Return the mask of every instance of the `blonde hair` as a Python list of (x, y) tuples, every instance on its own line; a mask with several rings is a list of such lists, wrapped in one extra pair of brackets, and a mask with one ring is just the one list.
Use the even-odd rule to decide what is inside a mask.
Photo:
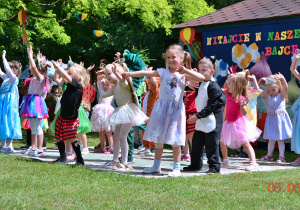
[(89, 84), (90, 80), (90, 75), (86, 73), (86, 69), (82, 66), (78, 64), (74, 63), (76, 64), (74, 64), (70, 67), (69, 68), (70, 71), (72, 68), (72, 72), (74, 67), (74, 73), (76, 77), (78, 82), (84, 87), (85, 85)]
[[(134, 90), (134, 88), (131, 77), (130, 77), (126, 79), (129, 85), (131, 90), (129, 91), (131, 91), (133, 103), (135, 103), (138, 107), (139, 105), (139, 104), (137, 96)], [(117, 71), (118, 73), (129, 72), (129, 69), (125, 63), (119, 64), (121, 63), (114, 63), (117, 67)], [(113, 68), (113, 65), (111, 64), (109, 64), (105, 66), (105, 70), (110, 70), (110, 68)]]
[(174, 50), (178, 52), (179, 56), (184, 58), (185, 54), (184, 56), (184, 51), (182, 47), (180, 45), (176, 44), (171, 44), (173, 45), (170, 45), (167, 49), (165, 53), (163, 53), (163, 58), (165, 58), (165, 63), (166, 61), (166, 55), (169, 50)]
[[(281, 93), (283, 91), (283, 87), (281, 81), (280, 80), (273, 77), (273, 75), (270, 75), (272, 76), (268, 76), (273, 80), (277, 82), (272, 84), (275, 84), (278, 86), (278, 93)], [(284, 97), (285, 101), (288, 102), (288, 96), (286, 92), (286, 95)], [(271, 85), (271, 84), (266, 84), (266, 86)]]
[(184, 66), (188, 69), (192, 69), (192, 61), (191, 54), (188, 52), (184, 51), (184, 55), (183, 66)]
[[(247, 98), (247, 92), (246, 94), (247, 88), (247, 81), (243, 75), (239, 74), (235, 74), (229, 77), (229, 79), (231, 79), (235, 87), (235, 95), (232, 95), (233, 99), (234, 97), (237, 103), (240, 96), (245, 96), (243, 97)], [(227, 91), (227, 95), (229, 94)]]
[(201, 64), (207, 64), (208, 65), (210, 69), (214, 69), (215, 71), (214, 65), (210, 59), (205, 57), (199, 61), (198, 66)]

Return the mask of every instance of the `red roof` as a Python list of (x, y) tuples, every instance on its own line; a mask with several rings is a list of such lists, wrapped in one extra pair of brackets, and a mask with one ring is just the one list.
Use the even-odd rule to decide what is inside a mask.
[(244, 1), (237, 3), (227, 7), (223, 8), (212, 13), (206, 15), (178, 25), (172, 27), (171, 29), (202, 26), (209, 25), (236, 22), (250, 20), (265, 19), (298, 15), (300, 15), (300, 0), (244, 0)]

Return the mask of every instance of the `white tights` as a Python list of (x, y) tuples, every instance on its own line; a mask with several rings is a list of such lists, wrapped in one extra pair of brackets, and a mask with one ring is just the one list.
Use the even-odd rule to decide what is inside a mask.
[(115, 130), (115, 132), (113, 136), (113, 161), (118, 162), (119, 153), (120, 147), (120, 143), (121, 145), (122, 163), (125, 165), (127, 165), (128, 153), (128, 147), (127, 136), (132, 126), (132, 123), (128, 123), (124, 124), (116, 125)]
[[(279, 156), (280, 156), (284, 157), (285, 147), (284, 141), (282, 140), (278, 140), (277, 143), (278, 143), (279, 151)], [(273, 153), (275, 146), (276, 140), (269, 140), (268, 147), (268, 155), (271, 156), (273, 155)]]

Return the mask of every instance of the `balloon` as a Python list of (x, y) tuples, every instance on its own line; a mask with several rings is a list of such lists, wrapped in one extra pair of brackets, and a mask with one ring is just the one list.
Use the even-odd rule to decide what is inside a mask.
[(186, 44), (192, 43), (193, 40), (195, 36), (195, 30), (192, 28), (185, 28), (181, 30), (180, 33), (180, 37), (182, 41)]
[(105, 34), (105, 32), (101, 30), (94, 30), (93, 33), (95, 36), (100, 37)]
[(25, 9), (23, 9), (19, 11), (18, 14), (18, 19), (20, 23), (20, 25), (24, 25), (26, 21), (26, 14), (24, 10)]

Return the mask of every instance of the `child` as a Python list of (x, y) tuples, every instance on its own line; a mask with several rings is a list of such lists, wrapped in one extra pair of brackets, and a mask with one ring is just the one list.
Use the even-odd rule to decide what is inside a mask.
[[(160, 84), (158, 78), (154, 77), (147, 77), (147, 79), (145, 79), (147, 93), (146, 94), (143, 101), (143, 111), (149, 118), (150, 116), (156, 101), (158, 100), (159, 96), (159, 88)], [(155, 143), (144, 140), (143, 141), (144, 150), (143, 150), (137, 154), (142, 155), (147, 155), (151, 156), (154, 154), (150, 151), (150, 147), (151, 148), (155, 149)], [(152, 71), (152, 67), (147, 67), (148, 72), (149, 71)], [(142, 136), (144, 136), (144, 131), (141, 133), (143, 133)]]
[(262, 160), (268, 161), (273, 160), (273, 153), (276, 141), (277, 141), (279, 149), (279, 157), (276, 162), (279, 163), (286, 162), (284, 157), (285, 147), (284, 140), (291, 138), (292, 134), (292, 125), (288, 114), (286, 110), (287, 93), (288, 85), (283, 75), (279, 73), (278, 74), (269, 76), (268, 78), (260, 78), (259, 85), (261, 81), (265, 81), (267, 92), (262, 90), (261, 96), (268, 98), (268, 110), (265, 125), (263, 138), (269, 140), (268, 145), (268, 154), (260, 159)]
[[(24, 96), (21, 106), (20, 117), (24, 118), (29, 119), (31, 130), (31, 147), (26, 150), (22, 153), (34, 156), (44, 156), (43, 147), (42, 149), (43, 143), (43, 128), (42, 130), (41, 120), (48, 118), (48, 113), (46, 104), (42, 95), (48, 91), (49, 87), (47, 76), (47, 68), (51, 66), (42, 61), (34, 61), (33, 56), (32, 46), (27, 50), (29, 58), (30, 68), (31, 73), (33, 77), (30, 81), (28, 91), (28, 95)], [(38, 145), (38, 149), (36, 148)]]
[[(183, 146), (183, 151), (184, 153), (182, 157), (181, 158), (182, 162), (183, 160), (187, 161), (191, 161), (191, 159), (189, 151), (189, 141), (192, 146), (192, 139), (194, 134), (195, 128), (195, 123), (189, 124), (187, 122), (190, 117), (197, 113), (197, 110), (195, 102), (196, 92), (195, 90), (189, 90), (185, 91), (184, 99), (184, 103), (186, 112), (186, 139), (185, 146)], [(192, 69), (191, 60), (191, 56), (189, 52), (184, 51), (184, 66), (188, 69)], [(193, 83), (191, 80), (190, 83)], [(195, 69), (194, 69), (194, 70), (198, 71)]]
[[(104, 167), (110, 167), (117, 170), (128, 170), (129, 168), (127, 163), (128, 157), (128, 149), (127, 136), (133, 124), (134, 125), (140, 125), (145, 123), (149, 119), (140, 109), (138, 105), (138, 100), (136, 95), (134, 91), (133, 85), (131, 79), (126, 79), (122, 78), (121, 73), (129, 71), (125, 63), (121, 65), (116, 63), (110, 64), (105, 67), (105, 75), (110, 83), (116, 85), (111, 89), (107, 91), (101, 91), (100, 93), (102, 98), (108, 97), (114, 95), (117, 106), (114, 110), (113, 114), (111, 115), (110, 122), (115, 127), (115, 131), (113, 137), (113, 161), (105, 164)], [(120, 147), (120, 143), (121, 145), (122, 160), (120, 164), (118, 158)]]
[(79, 124), (78, 110), (82, 99), (83, 89), (82, 85), (85, 84), (85, 80), (86, 72), (85, 68), (80, 65), (76, 64), (70, 64), (68, 72), (63, 69), (56, 63), (52, 61), (57, 73), (67, 82), (67, 87), (64, 92), (61, 99), (61, 107), (60, 114), (55, 124), (55, 138), (57, 141), (57, 145), (60, 153), (60, 157), (54, 162), (61, 163), (68, 163), (65, 150), (65, 142), (70, 142), (76, 154), (77, 158), (76, 165), (84, 165), (84, 161), (81, 154), (80, 147), (76, 139), (77, 131)]
[[(89, 151), (87, 147), (87, 143), (86, 134), (87, 133), (91, 131), (91, 124), (86, 113), (84, 108), (80, 105), (78, 112), (79, 122), (79, 126), (77, 130), (78, 138), (80, 142), (81, 140), (84, 144), (83, 147), (81, 154), (84, 155), (89, 153)], [(66, 89), (67, 85), (67, 83), (64, 78), (62, 78), (57, 74), (59, 73), (55, 73), (55, 81), (58, 85), (62, 87), (63, 93)], [(71, 141), (66, 141), (66, 147), (67, 155), (68, 159), (73, 160), (77, 157), (73, 154), (71, 150), (72, 146), (70, 142)], [(55, 124), (60, 114), (61, 110), (59, 108), (56, 113), (55, 118), (52, 123), (50, 127), (50, 128), (53, 131), (51, 132), (55, 132)], [(82, 82), (79, 83), (83, 86), (83, 87), (89, 83), (90, 78), (88, 74), (84, 74), (86, 75), (80, 75), (83, 77)], [(57, 66), (62, 66), (62, 61), (60, 58), (57, 62)], [(71, 61), (70, 60), (66, 66), (67, 69), (71, 64), (72, 66), (73, 62)], [(81, 103), (82, 105), (82, 100)]]
[[(300, 126), (300, 109), (299, 107), (300, 103), (300, 99), (298, 98), (293, 105), (294, 118), (293, 119), (293, 126), (291, 144), (291, 151), (293, 151), (297, 154), (300, 154), (300, 138), (299, 134), (300, 134), (299, 130)], [(290, 69), (297, 79), (300, 80), (300, 74), (297, 70), (297, 63), (300, 58), (300, 54), (297, 54), (292, 62)], [(296, 166), (300, 166), (300, 155), (296, 160), (290, 163), (291, 165)]]
[[(112, 128), (110, 122), (110, 118), (114, 110), (114, 109), (111, 105), (112, 102), (114, 97), (112, 96), (106, 98), (102, 98), (100, 94), (99, 99), (99, 103), (93, 108), (92, 116), (91, 117), (92, 127), (92, 131), (95, 132), (99, 132), (100, 142), (101, 147), (100, 148), (95, 150), (94, 152), (97, 153), (113, 154), (113, 145)], [(99, 92), (101, 93), (102, 89), (104, 92), (111, 90), (112, 86), (105, 77), (106, 76), (102, 74), (97, 77), (97, 84)], [(109, 145), (109, 149), (107, 151), (106, 148), (106, 137), (107, 137)]]
[(247, 81), (243, 75), (234, 74), (227, 79), (227, 90), (225, 90), (226, 98), (226, 120), (223, 124), (221, 135), (220, 143), (224, 160), (224, 165), (229, 165), (229, 162), (227, 152), (227, 147), (234, 149), (243, 146), (244, 150), (247, 152), (250, 159), (250, 165), (244, 169), (250, 171), (258, 171), (259, 169), (258, 165), (256, 162), (255, 152), (249, 142), (254, 142), (260, 136), (261, 132), (258, 128), (254, 126), (252, 122), (248, 119), (246, 110), (248, 100), (246, 96)]
[[(6, 74), (0, 70), (0, 77), (4, 80), (1, 86), (0, 91), (0, 114), (1, 112), (0, 119), (0, 128), (1, 152), (6, 153), (13, 153), (14, 151), (12, 141), (13, 143), (13, 139), (22, 139), (22, 135), (21, 124), (19, 114), (19, 105), (18, 76), (21, 72), (21, 66), (19, 62), (7, 62), (6, 57), (6, 52), (4, 49), (2, 56), (4, 67), (6, 71)], [(7, 144), (5, 148), (5, 143)]]
[(57, 85), (53, 85), (51, 89), (51, 94), (48, 94), (45, 100), (46, 104), (49, 109), (48, 116), (49, 114), (49, 118), (48, 121), (49, 125), (51, 124), (54, 119), (55, 115), (54, 113), (56, 104), (58, 100), (59, 96), (60, 98), (60, 93), (59, 86)]
[(195, 132), (192, 141), (193, 145), (193, 149), (191, 161), (191, 165), (183, 168), (183, 171), (202, 171), (203, 163), (203, 150), (205, 144), (206, 154), (208, 159), (209, 169), (206, 173), (219, 173), (220, 169), (219, 152), (219, 146), (221, 133), (222, 129), (223, 119), (223, 107), (225, 104), (226, 98), (218, 84), (213, 78), (214, 72), (215, 72), (214, 68), (215, 58), (205, 58), (199, 61), (199, 72), (206, 78), (202, 83), (201, 81), (199, 88), (197, 88), (197, 93), (195, 101), (197, 107), (198, 113), (195, 114), (186, 122), (190, 124), (196, 123)]
[(155, 156), (154, 165), (149, 168), (145, 168), (143, 172), (149, 174), (156, 173), (160, 173), (161, 168), (160, 165), (163, 152), (163, 145), (166, 144), (172, 145), (173, 149), (173, 153), (174, 167), (172, 172), (168, 173), (168, 176), (180, 176), (181, 146), (185, 146), (185, 131), (186, 125), (185, 110), (183, 102), (183, 97), (186, 80), (192, 79), (187, 76), (193, 77), (194, 80), (199, 82), (204, 80), (204, 77), (200, 74), (193, 71), (181, 68), (184, 58), (184, 52), (182, 46), (174, 44), (167, 49), (165, 58), (167, 69), (159, 69), (156, 71), (145, 71), (127, 72), (122, 75), (125, 77), (139, 77), (143, 76), (154, 77), (160, 77), (161, 84), (160, 85), (160, 93), (159, 98), (156, 102), (151, 114), (150, 119), (147, 125), (144, 137), (145, 140), (155, 143)]

